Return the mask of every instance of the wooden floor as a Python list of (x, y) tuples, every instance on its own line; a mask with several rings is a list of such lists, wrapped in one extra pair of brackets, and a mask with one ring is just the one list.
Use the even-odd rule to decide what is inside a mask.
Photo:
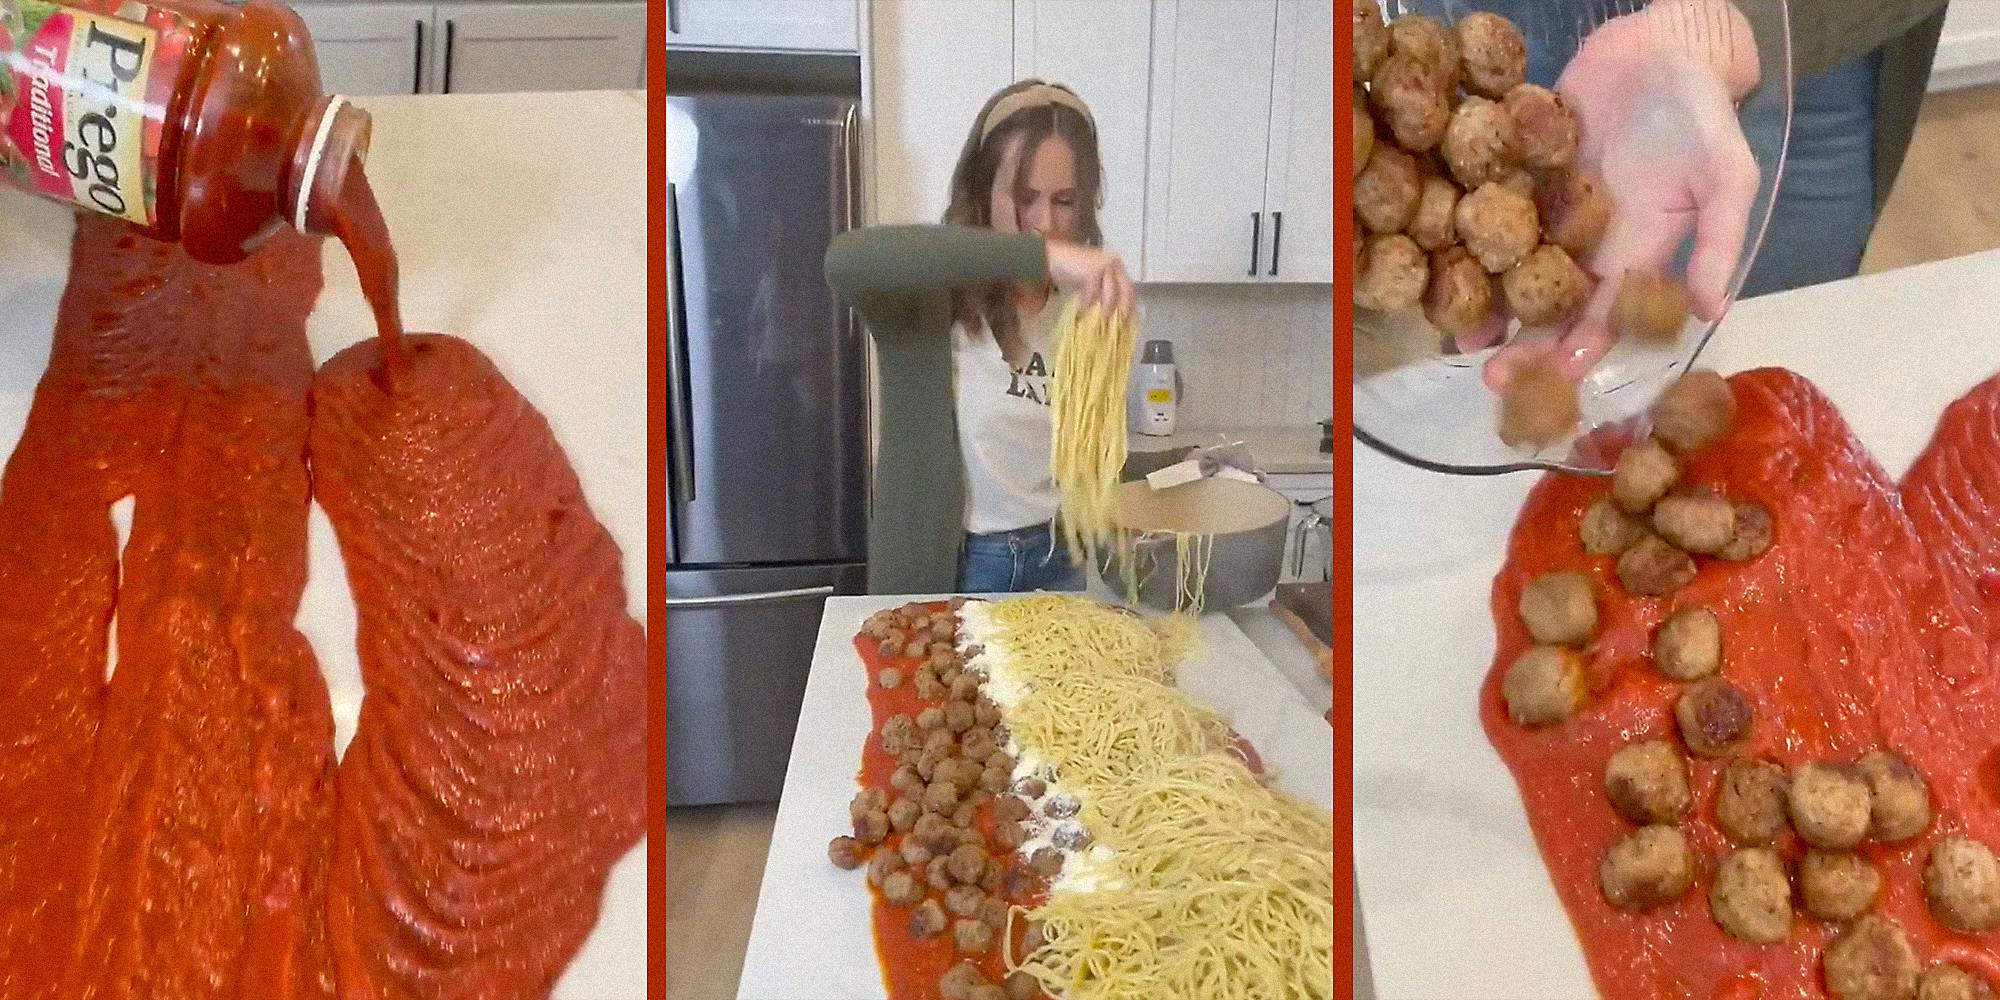
[(2000, 247), (2000, 86), (1989, 86), (1935, 95), (1926, 100), (1909, 154), (1879, 222), (1863, 262), (1863, 273), (1872, 273)]
[[(1937, 95), (1927, 100), (1912, 149), (1863, 260), (1866, 274), (2000, 247), (2000, 86)], [(753, 805), (670, 810), (667, 823), (666, 854), (669, 869), (666, 938), (669, 1000), (733, 1000), (762, 874), (776, 806)]]
[(668, 1000), (734, 1000), (744, 952), (751, 927), (776, 808), (773, 804), (669, 809), (666, 823), (667, 907), (665, 942)]

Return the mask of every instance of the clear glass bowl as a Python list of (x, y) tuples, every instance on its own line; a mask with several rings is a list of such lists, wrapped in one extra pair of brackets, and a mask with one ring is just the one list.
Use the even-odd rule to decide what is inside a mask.
[[(1418, 311), (1388, 315), (1357, 310), (1355, 328), (1354, 434), (1358, 440), (1402, 462), (1447, 474), (1478, 475), (1552, 469), (1585, 474), (1606, 474), (1617, 454), (1606, 445), (1645, 432), (1646, 411), (1668, 385), (1693, 364), (1742, 289), (1768, 226), (1785, 161), (1794, 99), (1788, 10), (1783, 0), (1738, 0), (1753, 28), (1761, 69), (1758, 87), (1735, 106), (1760, 176), (1738, 265), (1729, 283), (1724, 315), (1711, 323), (1691, 318), (1677, 339), (1659, 345), (1619, 342), (1579, 386), (1581, 422), (1572, 435), (1538, 450), (1509, 447), (1497, 435), (1499, 398), (1483, 381), (1482, 369), (1499, 345), (1469, 354), (1450, 353), (1447, 336), (1426, 322)], [(1406, 13), (1423, 13), (1448, 23), (1473, 11), (1490, 11), (1511, 18), (1525, 34), (1530, 52), (1529, 81), (1551, 86), (1584, 37), (1605, 21), (1645, 6), (1644, 0), (1380, 0), (1385, 20)], [(1677, 28), (1663, 18), (1668, 30), (1707, 30), (1698, 23)], [(1509, 339), (1519, 330), (1519, 322), (1509, 321)], [(1677, 267), (1684, 267), (1688, 248), (1684, 246)]]

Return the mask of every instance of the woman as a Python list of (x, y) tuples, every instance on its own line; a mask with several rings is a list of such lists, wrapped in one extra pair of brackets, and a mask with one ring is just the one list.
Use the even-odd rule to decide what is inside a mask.
[(1051, 527), (1059, 502), (1049, 471), (1049, 378), (1056, 354), (1061, 292), (1115, 312), (1134, 309), (1133, 289), (1119, 257), (1103, 250), (1096, 217), (1102, 178), (1093, 119), (1086, 105), (1069, 89), (1032, 80), (1009, 86), (990, 98), (970, 131), (953, 176), (949, 207), (942, 225), (873, 227), (842, 234), (827, 252), (829, 284), (862, 313), (876, 344), (880, 372), (879, 435), (870, 535), (869, 588), (874, 593), (1006, 592), (1042, 589), (1083, 589), (1084, 573), (1055, 542)]

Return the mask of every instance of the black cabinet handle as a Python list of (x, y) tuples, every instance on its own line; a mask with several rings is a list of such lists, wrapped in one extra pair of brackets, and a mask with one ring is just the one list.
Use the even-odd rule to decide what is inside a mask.
[(414, 66), (413, 80), (411, 94), (421, 94), (423, 85), (423, 71), (424, 57), (425, 25), (422, 20), (417, 20), (415, 25)]
[(442, 93), (451, 93), (455, 36), (455, 22), (448, 19), (446, 23), (446, 33), (444, 59), (444, 75)]
[(1259, 254), (1261, 247), (1261, 212), (1252, 212), (1253, 221), (1252, 252), (1248, 275), (1253, 277), (1257, 276), (1259, 267)]
[(1282, 235), (1282, 212), (1275, 211), (1272, 213), (1274, 222), (1273, 251), (1269, 272), (1269, 276), (1276, 276), (1279, 272), (1280, 243)]

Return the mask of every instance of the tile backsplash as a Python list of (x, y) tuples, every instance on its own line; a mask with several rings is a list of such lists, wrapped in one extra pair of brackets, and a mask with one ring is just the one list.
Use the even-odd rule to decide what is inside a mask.
[(1163, 339), (1171, 341), (1184, 390), (1175, 421), (1180, 430), (1230, 426), (1304, 426), (1331, 416), (1332, 350), (1332, 285), (1142, 285), (1139, 290), (1143, 321), (1140, 340)]

